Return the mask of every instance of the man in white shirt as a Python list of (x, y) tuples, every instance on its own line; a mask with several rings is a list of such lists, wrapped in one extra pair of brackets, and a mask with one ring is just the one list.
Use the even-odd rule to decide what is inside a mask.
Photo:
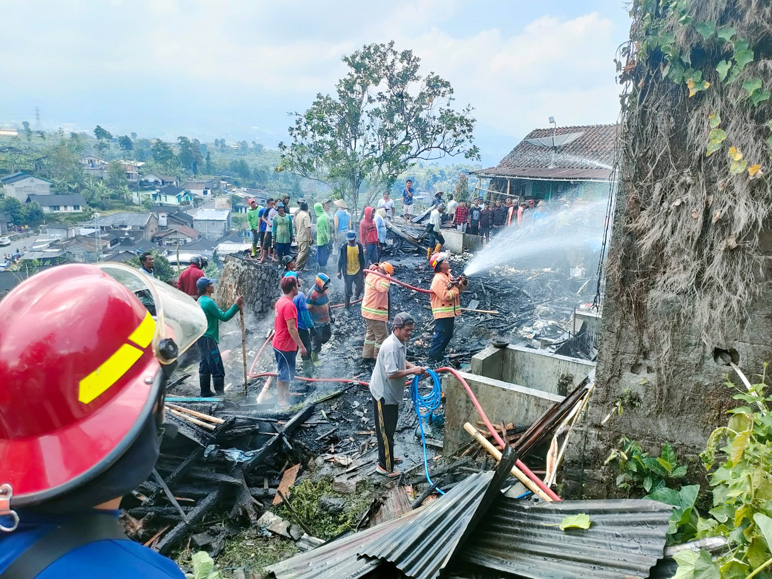
[(378, 209), (383, 208), (386, 212), (386, 218), (390, 220), (394, 217), (395, 203), (390, 197), (389, 191), (384, 193), (383, 198), (379, 202), (377, 207)]
[(458, 205), (458, 202), (454, 200), (453, 194), (448, 194), (448, 201), (446, 205), (446, 211), (443, 217), (447, 219), (452, 219), (455, 214), (456, 209)]
[(392, 479), (402, 474), (394, 469), (394, 464), (401, 461), (394, 456), (394, 436), (398, 420), (399, 403), (402, 399), (406, 377), (416, 375), (420, 376), (426, 372), (423, 367), (416, 366), (406, 360), (406, 345), (410, 338), (414, 327), (414, 320), (407, 312), (400, 312), (393, 319), (393, 333), (385, 339), (381, 346), (369, 384), (374, 407), (375, 423), (379, 457), (376, 472)]
[(440, 252), (444, 243), (444, 237), (441, 233), (442, 216), (446, 207), (444, 203), (438, 205), (431, 211), (427, 227), (427, 231), (429, 234), (429, 245), (427, 251), (427, 259), (430, 259), (431, 255)]

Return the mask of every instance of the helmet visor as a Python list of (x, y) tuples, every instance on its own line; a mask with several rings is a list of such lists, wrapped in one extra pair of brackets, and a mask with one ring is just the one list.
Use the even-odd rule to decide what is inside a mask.
[[(103, 271), (115, 279), (134, 293), (153, 315), (154, 308), (156, 323), (153, 344), (153, 350), (158, 360), (163, 364), (171, 364), (200, 338), (207, 330), (207, 321), (202, 309), (190, 296), (129, 266), (116, 263), (95, 264)], [(159, 345), (165, 339), (172, 339), (177, 347), (177, 355), (169, 358), (168, 351), (161, 355), (159, 351)]]

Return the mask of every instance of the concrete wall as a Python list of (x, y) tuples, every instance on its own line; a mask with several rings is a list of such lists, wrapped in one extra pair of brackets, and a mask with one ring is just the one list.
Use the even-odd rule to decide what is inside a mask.
[(582, 381), (595, 367), (595, 363), (519, 346), (510, 345), (505, 348), (498, 348), (491, 346), (473, 356), (471, 364), (472, 373), (508, 383), (517, 384), (536, 390), (564, 396)]
[(446, 229), (442, 228), (442, 233), (445, 239), (444, 247), (447, 251), (458, 254), (468, 251), (476, 251), (482, 248), (482, 237), (474, 235), (463, 234), (455, 229)]
[(216, 301), (221, 308), (230, 307), (234, 302), (237, 296), (243, 295), (245, 299), (245, 312), (258, 313), (271, 312), (275, 303), (282, 294), (279, 285), (282, 274), (279, 268), (274, 264), (263, 264), (233, 256), (226, 256), (225, 265), (216, 288)]
[[(595, 363), (523, 347), (510, 345), (504, 350), (504, 356), (502, 380), (545, 391), (563, 396), (567, 394), (585, 378), (595, 367)], [(566, 378), (570, 376), (574, 377), (570, 381)]]
[[(512, 422), (516, 426), (526, 427), (533, 423), (547, 410), (557, 403), (563, 400), (561, 396), (481, 376), (461, 372), (491, 421), (496, 424)], [(443, 379), (443, 388), (446, 393), (445, 433), (443, 451), (446, 455), (455, 452), (473, 439), (462, 428), (466, 421), (476, 426), (480, 418), (465, 389), (458, 379), (451, 375), (446, 375)]]

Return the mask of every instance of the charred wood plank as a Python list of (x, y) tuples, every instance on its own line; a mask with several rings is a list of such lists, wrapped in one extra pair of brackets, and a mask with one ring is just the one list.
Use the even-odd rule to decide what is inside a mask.
[(218, 489), (206, 497), (188, 514), (188, 522), (182, 522), (178, 524), (172, 529), (160, 540), (156, 546), (156, 550), (162, 554), (166, 554), (179, 542), (186, 536), (192, 526), (201, 521), (203, 517), (215, 508), (220, 500), (221, 488)]
[(190, 468), (201, 459), (204, 449), (202, 446), (194, 450), (169, 476), (165, 478), (166, 484), (170, 487), (174, 486), (182, 477), (186, 475)]

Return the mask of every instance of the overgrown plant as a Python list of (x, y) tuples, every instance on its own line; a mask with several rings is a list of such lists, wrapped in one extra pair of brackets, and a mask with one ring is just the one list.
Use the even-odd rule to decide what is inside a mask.
[(619, 442), (620, 448), (614, 449), (606, 460), (605, 464), (613, 463), (620, 472), (615, 482), (619, 488), (626, 489), (632, 494), (640, 495), (653, 492), (670, 485), (683, 478), (687, 472), (686, 466), (678, 464), (676, 453), (670, 444), (664, 444), (659, 456), (652, 456), (645, 452), (638, 442), (622, 437)]
[(727, 536), (729, 550), (713, 563), (706, 552), (679, 555), (679, 579), (699, 579), (716, 578), (729, 579), (772, 576), (768, 571), (772, 571), (772, 415), (769, 411), (769, 404), (772, 399), (767, 393), (766, 366), (760, 382), (752, 386), (751, 390), (740, 389), (727, 380), (727, 386), (738, 391), (733, 398), (742, 401), (742, 405), (729, 411), (731, 417), (728, 424), (713, 431), (701, 457), (708, 472), (717, 464), (709, 482), (713, 488), (713, 507), (710, 511), (710, 518), (698, 520), (698, 538), (719, 535)]
[(629, 43), (623, 49), (619, 62), (620, 78), (623, 83), (620, 170), (620, 195), (625, 199), (608, 263), (609, 297), (634, 316), (642, 342), (655, 351), (658, 361), (654, 410), (661, 410), (667, 400), (684, 325), (696, 326), (708, 348), (720, 344), (742, 327), (747, 315), (746, 307), (762, 287), (757, 276), (762, 263), (758, 237), (772, 209), (772, 184), (768, 174), (772, 137), (772, 74), (768, 65), (772, 54), (772, 44), (768, 42), (768, 23), (772, 20), (772, 3), (753, 0), (634, 0), (631, 10), (633, 21)]

